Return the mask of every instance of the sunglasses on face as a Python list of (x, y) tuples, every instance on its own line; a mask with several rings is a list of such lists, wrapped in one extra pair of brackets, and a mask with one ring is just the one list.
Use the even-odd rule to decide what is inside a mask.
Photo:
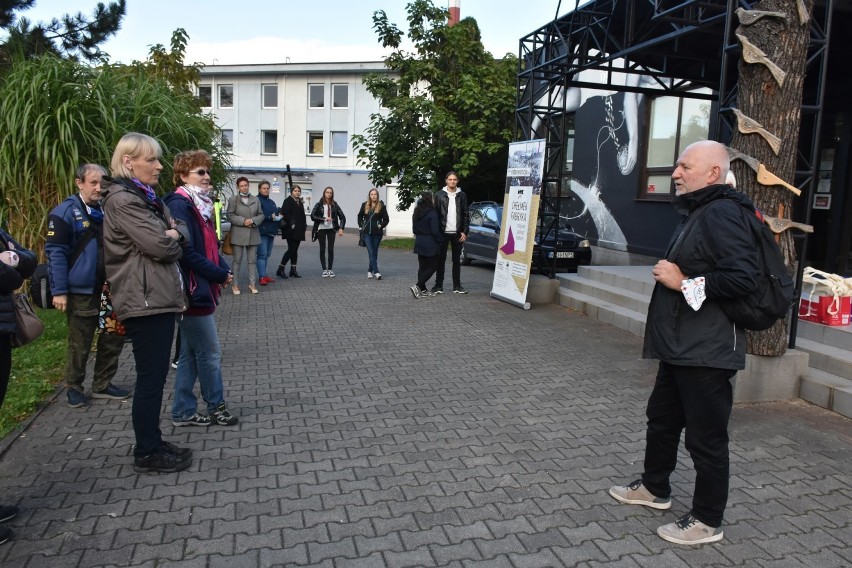
[(212, 170), (200, 169), (196, 170), (194, 170), (187, 173), (193, 173), (203, 177), (203, 176), (208, 175), (212, 175)]

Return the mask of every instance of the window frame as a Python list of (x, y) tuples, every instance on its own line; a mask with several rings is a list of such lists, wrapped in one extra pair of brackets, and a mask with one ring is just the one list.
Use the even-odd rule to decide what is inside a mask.
[[(347, 157), (348, 155), (349, 140), (348, 131), (331, 131), (330, 134), (331, 142), (329, 150), (329, 156), (338, 157)], [(345, 147), (343, 153), (339, 153), (335, 152), (335, 134), (344, 134), (346, 139), (345, 140)]]
[[(349, 83), (331, 83), (331, 109), (349, 109)], [(337, 89), (345, 87), (346, 91), (346, 102), (345, 106), (337, 106), (336, 93)]]
[[(220, 144), (223, 149), (230, 152), (233, 150), (234, 144), (234, 129), (221, 129)], [(230, 132), (230, 137), (226, 136), (225, 132)], [(226, 145), (226, 139), (229, 142)]]
[[(325, 109), (325, 83), (308, 83), (308, 109)], [(321, 88), (322, 92), (322, 101), (320, 106), (312, 106), (312, 88)]]
[[(322, 131), (307, 131), (307, 137), (306, 156), (317, 156), (321, 157), (325, 155), (324, 132)], [(312, 147), (311, 140), (312, 142), (312, 136), (317, 136), (315, 135), (319, 135), (319, 139), (321, 143), (322, 148), (320, 153), (311, 153)]]
[[(278, 91), (279, 91), (277, 83), (261, 83), (261, 108), (265, 108), (274, 109), (278, 108)], [(275, 104), (271, 105), (267, 104), (267, 96), (266, 92), (268, 87), (275, 87)]]
[[(278, 155), (278, 130), (266, 129), (261, 129), (261, 155)], [(275, 151), (271, 152), (267, 151), (266, 145), (267, 137), (271, 132), (274, 136), (275, 146)]]
[[(218, 97), (217, 102), (218, 108), (222, 109), (224, 108), (231, 109), (235, 107), (235, 95), (234, 84), (220, 84), (217, 89)], [(223, 105), (223, 97), (222, 90), (225, 88), (230, 88), (230, 105), (228, 106)]]
[[(684, 127), (684, 101), (701, 101), (710, 102), (703, 99), (688, 97), (678, 97), (668, 94), (664, 94), (657, 97), (651, 98), (646, 110), (646, 126), (644, 136), (644, 149), (642, 158), (645, 165), (640, 178), (642, 182), (638, 189), (637, 200), (648, 201), (670, 201), (676, 194), (671, 176), (675, 169), (675, 162), (682, 151), (681, 140)], [(674, 134), (674, 154), (671, 161), (671, 165), (665, 166), (648, 166), (648, 156), (650, 152), (652, 127), (652, 114), (655, 101), (664, 98), (677, 98), (677, 113), (676, 128)], [(668, 189), (664, 192), (648, 192), (650, 178), (655, 176), (666, 176), (668, 180)]]
[[(212, 84), (199, 84), (198, 86), (196, 99), (197, 99), (201, 108), (213, 108), (213, 88)], [(208, 90), (208, 94), (206, 98), (206, 102), (209, 104), (204, 105), (205, 98), (203, 98), (201, 93), (202, 89)]]

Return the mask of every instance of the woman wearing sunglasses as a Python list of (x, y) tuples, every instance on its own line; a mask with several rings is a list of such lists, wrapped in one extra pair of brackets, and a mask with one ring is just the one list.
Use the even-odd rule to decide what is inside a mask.
[[(211, 157), (204, 149), (179, 153), (175, 158), (173, 172), (176, 190), (166, 196), (164, 200), (173, 216), (186, 224), (189, 236), (180, 264), (183, 282), (188, 299), (188, 309), (177, 319), (182, 343), (176, 372), (172, 416), (174, 426), (208, 426), (212, 424), (232, 427), (239, 420), (229, 412), (224, 400), (224, 389), (221, 368), (221, 352), (214, 315), (220, 296), (220, 287), (231, 283), (233, 278), (228, 265), (220, 254), (214, 225), (215, 219), (210, 182)], [(207, 414), (197, 413), (197, 399), (193, 391), (197, 377)]]

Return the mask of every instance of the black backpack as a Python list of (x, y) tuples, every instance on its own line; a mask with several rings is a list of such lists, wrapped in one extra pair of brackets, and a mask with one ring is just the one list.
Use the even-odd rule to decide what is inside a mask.
[[(755, 290), (745, 295), (720, 301), (720, 305), (724, 313), (736, 324), (748, 330), (759, 331), (768, 329), (778, 320), (787, 316), (794, 304), (794, 283), (784, 261), (783, 255), (772, 233), (762, 220), (762, 216), (759, 211), (753, 212), (739, 202), (731, 199), (745, 210), (757, 250), (760, 273)], [(682, 234), (686, 232), (709, 204), (692, 213)]]

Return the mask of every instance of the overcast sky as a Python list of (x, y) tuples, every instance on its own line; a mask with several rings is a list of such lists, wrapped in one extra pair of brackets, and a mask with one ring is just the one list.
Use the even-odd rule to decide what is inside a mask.
[[(179, 27), (186, 29), (190, 37), (186, 61), (211, 64), (368, 61), (381, 59), (384, 54), (372, 27), (372, 13), (382, 8), (401, 30), (407, 31), (405, 0), (134, 0), (127, 0), (127, 11), (121, 30), (103, 46), (114, 63), (146, 58), (149, 45), (160, 43), (168, 47), (172, 32)], [(474, 17), (479, 24), (486, 49), (497, 57), (508, 52), (517, 54), (519, 39), (556, 18), (559, 0), (461, 0), (461, 17)], [(35, 8), (18, 14), (34, 21), (44, 21), (70, 12), (91, 15), (97, 0), (36, 0)], [(562, 1), (558, 16), (572, 10), (576, 0)], [(448, 7), (447, 0), (433, 0), (436, 6)]]

